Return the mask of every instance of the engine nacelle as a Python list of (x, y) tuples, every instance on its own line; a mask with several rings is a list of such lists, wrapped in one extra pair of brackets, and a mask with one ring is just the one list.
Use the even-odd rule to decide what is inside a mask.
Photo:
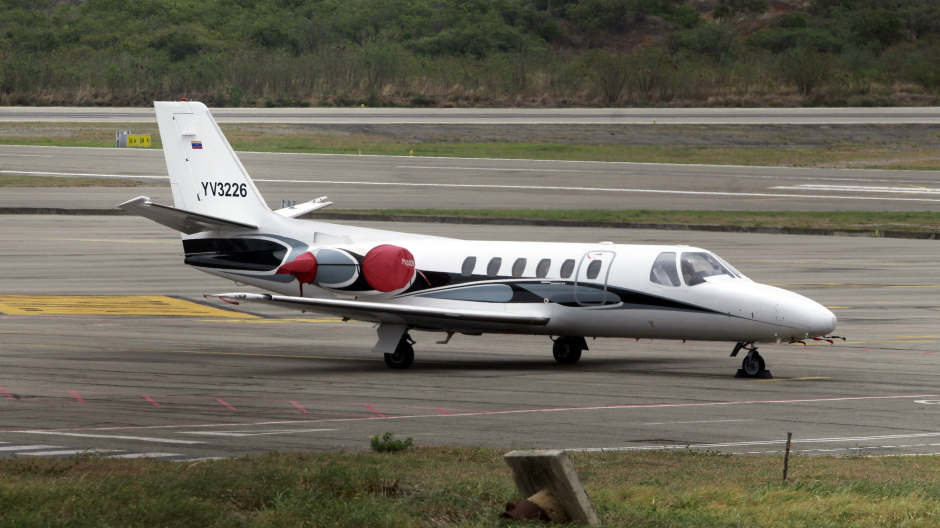
[(413, 255), (403, 247), (387, 244), (372, 247), (364, 256), (342, 248), (321, 248), (302, 254), (290, 262), (281, 266), (276, 273), (293, 275), (300, 282), (302, 296), (302, 284), (315, 284), (323, 289), (355, 295), (373, 295), (392, 294), (403, 291), (412, 285), (416, 275), (415, 260)]

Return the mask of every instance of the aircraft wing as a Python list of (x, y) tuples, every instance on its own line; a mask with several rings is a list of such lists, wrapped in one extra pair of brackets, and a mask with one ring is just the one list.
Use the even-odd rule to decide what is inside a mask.
[(205, 231), (228, 230), (256, 230), (257, 226), (234, 221), (154, 203), (147, 197), (142, 196), (116, 206), (131, 214), (144, 217), (162, 225), (189, 235)]
[(428, 322), (439, 321), (443, 327), (449, 322), (495, 323), (537, 326), (543, 326), (549, 324), (550, 318), (540, 314), (440, 308), (351, 300), (295, 297), (266, 294), (238, 293), (206, 295), (207, 298), (218, 298), (226, 302), (237, 304), (241, 302), (261, 303), (299, 310), (305, 310), (362, 320), (381, 322), (395, 321), (408, 322), (417, 319)]

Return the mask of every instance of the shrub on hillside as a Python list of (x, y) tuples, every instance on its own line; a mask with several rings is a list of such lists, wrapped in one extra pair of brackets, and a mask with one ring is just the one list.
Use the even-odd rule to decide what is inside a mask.
[(757, 32), (747, 37), (744, 41), (747, 46), (754, 49), (761, 49), (770, 51), (774, 53), (780, 53), (792, 48), (805, 48), (827, 53), (839, 53), (846, 44), (827, 30), (816, 28), (774, 28)]
[(783, 80), (796, 86), (801, 95), (807, 96), (826, 79), (829, 72), (829, 66), (824, 56), (815, 50), (807, 48), (793, 48), (782, 54), (778, 62), (778, 70)]
[(770, 6), (768, 0), (717, 0), (712, 16), (717, 20), (733, 18), (745, 14), (756, 16), (762, 14), (768, 10)]
[(736, 32), (724, 24), (712, 23), (714, 24), (701, 24), (690, 30), (679, 33), (675, 47), (679, 49), (687, 49), (697, 54), (707, 56), (717, 61), (725, 57), (729, 58), (739, 55), (740, 41)]

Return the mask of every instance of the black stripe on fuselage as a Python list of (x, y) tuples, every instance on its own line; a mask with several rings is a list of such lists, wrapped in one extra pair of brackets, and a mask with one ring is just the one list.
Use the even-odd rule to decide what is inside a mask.
[(455, 292), (455, 300), (459, 300), (459, 290), (466, 291), (476, 286), (493, 285), (503, 285), (512, 289), (512, 297), (507, 301), (481, 301), (485, 302), (502, 302), (519, 304), (544, 303), (546, 298), (551, 303), (572, 307), (588, 307), (609, 306), (621, 309), (641, 308), (690, 311), (708, 313), (724, 314), (718, 311), (688, 303), (646, 293), (608, 285), (605, 293), (603, 286), (591, 284), (579, 283), (576, 290), (574, 281), (538, 280), (521, 280), (508, 277), (465, 276), (440, 272), (422, 272), (429, 279), (425, 281), (421, 276), (415, 278), (415, 284), (400, 296), (423, 296), (422, 293), (436, 293), (435, 297), (442, 298), (441, 294), (451, 291)]

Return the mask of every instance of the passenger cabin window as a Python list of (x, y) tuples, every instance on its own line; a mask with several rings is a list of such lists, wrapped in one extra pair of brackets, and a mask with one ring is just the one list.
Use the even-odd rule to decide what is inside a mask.
[(659, 255), (654, 263), (650, 273), (650, 281), (657, 284), (676, 287), (680, 286), (680, 280), (678, 275), (675, 252), (664, 252)]
[(466, 258), (462, 265), (461, 274), (464, 276), (468, 276), (472, 275), (472, 273), (475, 267), (476, 261), (476, 257), (471, 256)]
[(600, 272), (602, 265), (602, 261), (598, 260), (593, 260), (588, 266), (587, 270), (586, 275), (588, 279), (593, 280), (597, 278)]
[(543, 278), (547, 277), (551, 264), (551, 259), (542, 259), (538, 264), (536, 270), (536, 276), (539, 278)]
[(713, 276), (724, 275), (734, 278), (736, 276), (722, 265), (715, 256), (704, 252), (697, 252), (693, 253), (682, 253), (680, 261), (681, 271), (683, 279), (687, 285), (694, 286), (705, 282), (705, 278)]
[(527, 259), (523, 258), (518, 258), (514, 263), (512, 267), (512, 276), (517, 278), (522, 276), (526, 267)]
[(492, 277), (497, 276), (500, 268), (502, 259), (499, 257), (495, 257), (488, 263), (487, 268), (487, 276)]
[(569, 259), (564, 261), (562, 265), (560, 270), (560, 274), (561, 278), (566, 279), (570, 278), (574, 270), (575, 264), (575, 260)]

